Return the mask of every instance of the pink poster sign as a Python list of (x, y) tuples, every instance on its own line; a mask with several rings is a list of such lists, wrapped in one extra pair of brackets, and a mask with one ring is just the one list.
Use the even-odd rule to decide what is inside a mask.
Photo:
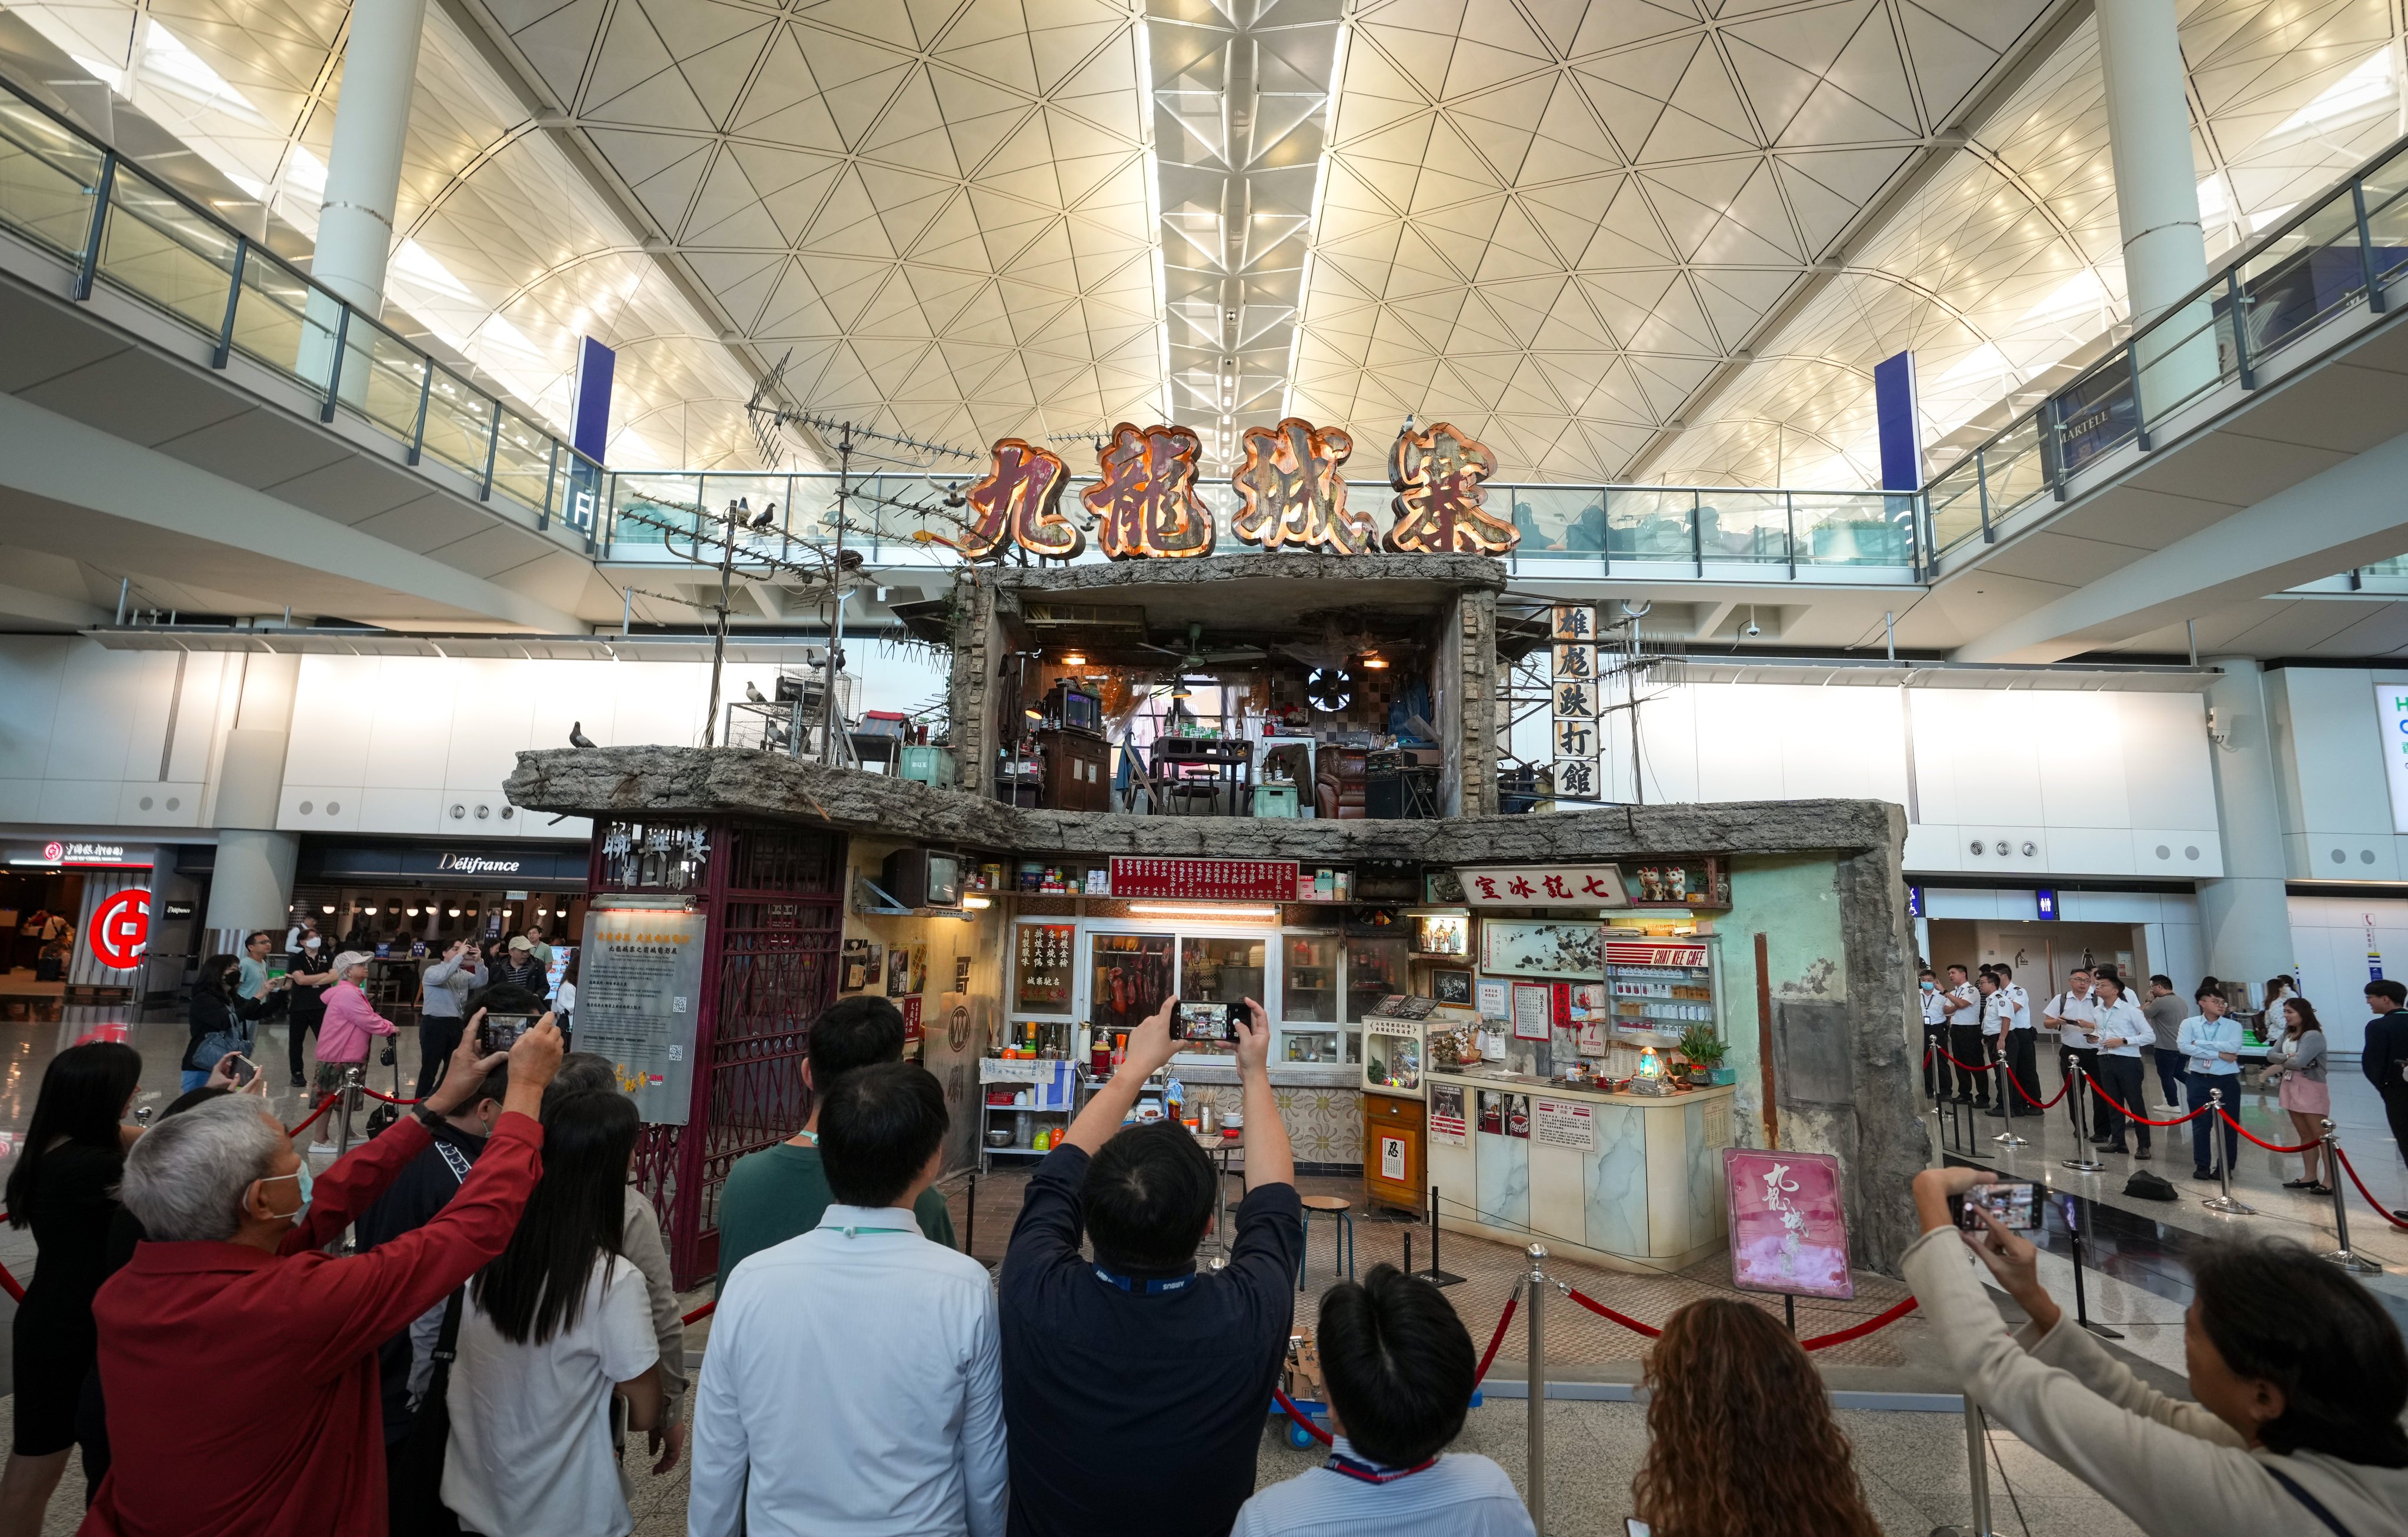
[(1732, 1148), (1724, 1150), (1733, 1282), (1739, 1288), (1843, 1300), (1855, 1297), (1837, 1160), (1831, 1155)]

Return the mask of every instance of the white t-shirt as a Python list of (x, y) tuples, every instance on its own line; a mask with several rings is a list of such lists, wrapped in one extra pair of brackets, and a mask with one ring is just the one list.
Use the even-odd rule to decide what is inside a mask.
[(2097, 1045), (2097, 1036), (2088, 1028), (2100, 1015), (2100, 1001), (2096, 993), (2077, 997), (2069, 990), (2057, 996), (2047, 1008), (2046, 1013), (2057, 1016), (2064, 1022), (2060, 1027), (2062, 1044), (2072, 1049), (2091, 1049)]
[(539, 1346), (506, 1341), (473, 1300), (463, 1314), (448, 1395), (452, 1428), (440, 1496), (466, 1529), (491, 1537), (626, 1537), (633, 1528), (609, 1440), (609, 1402), (614, 1384), (639, 1376), (660, 1358), (641, 1271), (626, 1260), (605, 1257), (589, 1278), (582, 1311), (575, 1323)]
[(1941, 1000), (1944, 996), (1935, 984), (1931, 988), (1920, 992), (1922, 1012), (1925, 1024), (1930, 1026), (1945, 1025), (1949, 1014)]
[(2127, 1043), (2105, 1047), (2101, 1055), (2139, 1058), (2143, 1041), (2154, 1047), (2155, 1033), (2141, 1010), (2128, 996), (2122, 996), (2112, 1007), (2100, 1011), (2097, 1029), (2098, 1039), (2116, 1038)]

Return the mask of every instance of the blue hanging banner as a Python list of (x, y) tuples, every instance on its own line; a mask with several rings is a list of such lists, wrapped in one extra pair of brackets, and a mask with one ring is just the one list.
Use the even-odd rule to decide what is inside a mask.
[(581, 339), (577, 370), (571, 437), (572, 444), (580, 453), (598, 463), (603, 461), (607, 445), (616, 352), (589, 336)]
[(1903, 351), (1876, 364), (1873, 374), (1883, 490), (1912, 493), (1922, 488), (1922, 461), (1914, 354)]

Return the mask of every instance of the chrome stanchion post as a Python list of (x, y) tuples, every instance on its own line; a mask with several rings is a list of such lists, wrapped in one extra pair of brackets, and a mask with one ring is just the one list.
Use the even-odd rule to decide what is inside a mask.
[(1930, 1537), (1993, 1537), (1986, 1478), (1986, 1432), (1984, 1414), (1969, 1393), (1964, 1401), (1972, 1519), (1969, 1525), (1943, 1525), (1934, 1529)]
[(2222, 1123), (2222, 1092), (2220, 1088), (2211, 1088), (2208, 1111), (2210, 1135), (2215, 1156), (2215, 1171), (2221, 1194), (2201, 1202), (2205, 1209), (2226, 1214), (2256, 1214), (2256, 1210), (2234, 1197), (2231, 1192), (2226, 1138), (2232, 1135)]
[(2350, 1243), (2344, 1190), (2344, 1174), (2340, 1165), (2336, 1128), (2329, 1117), (2320, 1120), (2321, 1131), (2319, 1139), (2324, 1150), (2325, 1180), (2331, 1193), (2337, 1248), (2319, 1257), (2352, 1273), (2378, 1273), (2383, 1267), (2354, 1254)]
[(1527, 1507), (1535, 1531), (1545, 1537), (1544, 1429), (1544, 1403), (1545, 1390), (1543, 1362), (1542, 1298), (1547, 1280), (1542, 1267), (1548, 1253), (1542, 1245), (1533, 1243), (1526, 1250), (1530, 1263), (1526, 1301), (1527, 1354), (1526, 1369), (1527, 1404)]
[(334, 1113), (339, 1117), (337, 1135), (337, 1159), (348, 1153), (351, 1133), (351, 1112), (356, 1104), (363, 1072), (357, 1066), (345, 1069), (343, 1084)]
[(2007, 1062), (2007, 1034), (2002, 1030), (2000, 1039), (1999, 1055), (1994, 1062), (1998, 1080), (1997, 1094), (2000, 1110), (2006, 1124), (2001, 1132), (1990, 1139), (1993, 1143), (2012, 1148), (2028, 1145), (2028, 1141), (2013, 1131), (2012, 1121), (2015, 1114), (2010, 1095), (2014, 1092), (2011, 1070)]
[(2078, 1059), (2070, 1059), (2068, 1066), (2067, 1094), (2073, 1115), (2077, 1139), (2077, 1156), (2061, 1160), (2063, 1167), (2087, 1173), (2100, 1171), (2106, 1167), (2098, 1157), (2091, 1144), (2085, 1099), (2090, 1085), (2089, 1076)]

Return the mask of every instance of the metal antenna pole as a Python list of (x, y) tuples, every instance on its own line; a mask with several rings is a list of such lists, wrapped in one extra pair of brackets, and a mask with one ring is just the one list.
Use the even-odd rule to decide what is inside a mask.
[(730, 611), (730, 590), (735, 554), (736, 520), (731, 510), (725, 521), (726, 527), (721, 542), (723, 547), (709, 706), (703, 746), (709, 748), (714, 745), (723, 695), (722, 678)]
[(2343, 1188), (2344, 1174), (2340, 1166), (2336, 1128), (2329, 1117), (2320, 1120), (2322, 1130), (2319, 1138), (2325, 1153), (2325, 1180), (2330, 1191), (2338, 1248), (2319, 1257), (2353, 1273), (2378, 1273), (2383, 1267), (2356, 1255), (2351, 1247)]
[(833, 609), (825, 676), (825, 724), (821, 755), (823, 763), (834, 767), (838, 761), (836, 751), (837, 733), (841, 723), (837, 693), (843, 666), (842, 643), (845, 599), (843, 555), (845, 527), (848, 514), (850, 457), (853, 450), (853, 427), (849, 422), (842, 424), (838, 432), (839, 479), (838, 490), (834, 559), (831, 566), (830, 587)]
[(2216, 1157), (2215, 1168), (2221, 1194), (2201, 1202), (2205, 1209), (2226, 1214), (2240, 1215), (2256, 1214), (2256, 1210), (2232, 1196), (2229, 1179), (2229, 1160), (2226, 1155), (2227, 1138), (2232, 1135), (2221, 1123), (2222, 1091), (2219, 1087), (2210, 1089), (2209, 1128)]

